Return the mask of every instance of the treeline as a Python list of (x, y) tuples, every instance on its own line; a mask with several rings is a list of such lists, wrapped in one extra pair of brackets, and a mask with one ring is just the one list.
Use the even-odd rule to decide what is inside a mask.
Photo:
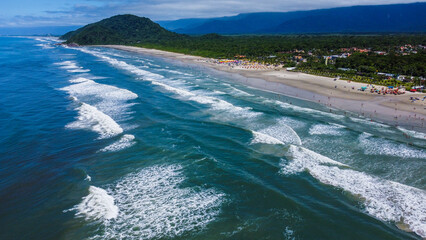
[(209, 34), (202, 36), (182, 36), (181, 38), (163, 39), (154, 42), (133, 43), (132, 45), (143, 47), (147, 47), (207, 57), (224, 58), (230, 58), (236, 55), (244, 55), (248, 57), (255, 57), (273, 55), (278, 53), (291, 51), (295, 49), (308, 51), (315, 50), (317, 54), (326, 54), (338, 49), (351, 47), (364, 48), (370, 48), (374, 51), (391, 51), (397, 46), (406, 44), (419, 45), (426, 45), (426, 35), (384, 35), (368, 36), (334, 35), (308, 35), (286, 36), (275, 36), (271, 35), (263, 36), (223, 36), (215, 34)]
[(345, 59), (337, 59), (335, 67), (340, 68), (347, 68), (356, 69), (361, 72), (371, 73), (382, 72), (394, 74), (398, 75), (399, 74), (411, 76), (426, 76), (426, 54), (424, 51), (420, 51), (416, 54), (405, 55), (398, 55), (392, 52), (385, 56), (381, 55), (369, 54), (371, 55), (363, 54), (354, 54), (350, 57)]

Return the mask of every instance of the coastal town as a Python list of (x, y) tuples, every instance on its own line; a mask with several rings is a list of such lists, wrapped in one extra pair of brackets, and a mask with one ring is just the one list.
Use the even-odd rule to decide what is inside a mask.
[[(277, 54), (264, 57), (247, 57), (244, 55), (235, 55), (234, 58), (218, 59), (211, 60), (213, 64), (225, 65), (231, 68), (246, 70), (283, 70), (299, 72), (329, 77), (337, 79), (367, 83), (369, 87), (365, 87), (358, 89), (360, 91), (367, 91), (367, 88), (369, 92), (383, 95), (390, 94), (403, 94), (407, 91), (412, 92), (426, 92), (424, 69), (416, 72), (412, 71), (407, 74), (399, 74), (396, 72), (386, 72), (378, 67), (372, 66), (366, 66), (359, 64), (359, 69), (352, 68), (344, 66), (351, 58), (362, 57), (366, 58), (371, 57), (375, 58), (379, 57), (386, 58), (387, 56), (398, 57), (409, 57), (415, 55), (425, 55), (426, 46), (420, 45), (405, 44), (399, 45), (387, 50), (377, 50), (373, 48), (362, 48), (352, 47), (326, 50), (314, 49), (310, 50), (296, 49), (289, 51), (278, 52)], [(386, 89), (374, 87), (374, 84), (388, 86)]]

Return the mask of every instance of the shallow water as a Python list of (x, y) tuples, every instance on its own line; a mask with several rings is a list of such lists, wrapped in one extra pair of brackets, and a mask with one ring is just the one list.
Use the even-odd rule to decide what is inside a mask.
[[(314, 103), (262, 91), (240, 85), (232, 77), (199, 67), (150, 56), (97, 47), (72, 48), (57, 46), (55, 38), (0, 38), (0, 211), (1, 239), (282, 239), (416, 239), (426, 236), (425, 172), (426, 142), (424, 134), (343, 114)], [(396, 225), (414, 232), (401, 231)]]

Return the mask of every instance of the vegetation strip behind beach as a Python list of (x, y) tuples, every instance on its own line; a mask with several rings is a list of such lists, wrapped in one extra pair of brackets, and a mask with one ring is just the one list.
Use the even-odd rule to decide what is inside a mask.
[(426, 34), (386, 35), (263, 35), (223, 36), (216, 34), (210, 34), (199, 36), (191, 36), (170, 32), (147, 18), (142, 18), (131, 15), (118, 15), (86, 26), (63, 36), (68, 42), (84, 45), (115, 44), (142, 47), (211, 58), (222, 59), (243, 59), (249, 61), (283, 67), (297, 67), (294, 70), (312, 74), (333, 77), (339, 76), (345, 79), (361, 82), (395, 86), (403, 86), (408, 90), (416, 86), (424, 85), (426, 64)]

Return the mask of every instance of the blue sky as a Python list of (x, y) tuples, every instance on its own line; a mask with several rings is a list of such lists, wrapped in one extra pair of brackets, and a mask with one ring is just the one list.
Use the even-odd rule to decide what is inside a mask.
[(202, 1), (186, 0), (0, 0), (0, 27), (20, 27), (53, 26), (84, 25), (114, 15), (128, 13), (148, 17), (155, 21), (158, 20), (171, 20), (183, 18), (203, 18), (235, 15), (239, 13), (254, 12), (278, 11), (282, 12), (298, 10), (306, 10), (346, 6), (361, 5), (368, 5), (402, 3), (418, 2), (419, 1), (401, 0), (260, 0), (206, 0)]

